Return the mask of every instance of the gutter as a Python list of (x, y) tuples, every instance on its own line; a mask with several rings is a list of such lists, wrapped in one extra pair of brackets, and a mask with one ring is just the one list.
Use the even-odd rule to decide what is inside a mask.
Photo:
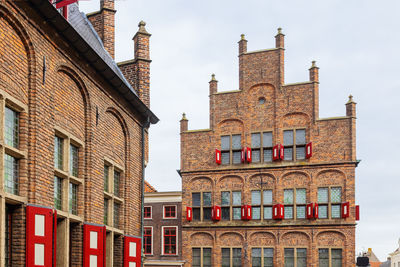
[(48, 0), (29, 0), (33, 7), (43, 16), (45, 21), (49, 22), (68, 42), (71, 46), (75, 48), (79, 55), (83, 57), (99, 74), (107, 80), (109, 84), (127, 100), (135, 110), (139, 112), (144, 118), (144, 120), (148, 120), (152, 124), (156, 124), (159, 120), (155, 114), (142, 102), (133, 90), (106, 62), (86, 41), (76, 30), (56, 9)]
[[(142, 126), (141, 137), (141, 142), (142, 162), (142, 176), (141, 197), (141, 216), (140, 214), (141, 220), (141, 243), (143, 248), (144, 240), (144, 201), (145, 181), (145, 130), (149, 128), (150, 124), (150, 121), (148, 117), (147, 123), (146, 121)], [(142, 256), (141, 263), (141, 267), (145, 266), (144, 265), (144, 253), (141, 253), (141, 258)], [(143, 251), (143, 249), (140, 250)]]

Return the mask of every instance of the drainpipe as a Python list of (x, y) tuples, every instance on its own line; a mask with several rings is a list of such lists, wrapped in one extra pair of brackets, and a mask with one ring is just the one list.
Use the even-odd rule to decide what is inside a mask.
[(145, 129), (148, 129), (150, 125), (150, 119), (151, 118), (147, 117), (147, 121), (142, 125), (141, 137), (142, 141), (141, 143), (142, 161), (142, 176), (141, 197), (141, 247), (142, 245), (141, 252), (142, 250), (141, 256), (142, 260), (141, 261), (141, 267), (145, 266), (144, 265), (144, 255), (143, 251), (144, 235), (144, 208), (144, 204), (145, 174)]

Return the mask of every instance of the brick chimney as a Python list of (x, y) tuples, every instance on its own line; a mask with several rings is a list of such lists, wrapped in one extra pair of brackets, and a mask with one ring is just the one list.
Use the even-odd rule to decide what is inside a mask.
[(215, 103), (215, 95), (218, 91), (218, 82), (215, 77), (215, 74), (211, 74), (211, 79), (209, 83), (209, 93), (210, 91), (209, 99), (210, 101), (209, 106), (210, 110), (209, 114), (210, 118), (210, 129), (213, 129), (214, 127), (214, 117), (215, 111), (214, 113)]
[(182, 133), (187, 131), (188, 129), (188, 118), (187, 120), (186, 115), (184, 112), (182, 115), (182, 119), (180, 121), (180, 132)]
[(100, 11), (88, 14), (87, 15), (88, 19), (92, 24), (101, 39), (106, 50), (111, 56), (113, 58), (115, 58), (115, 14), (116, 12), (114, 4), (114, 0), (100, 0)]
[(244, 86), (244, 79), (243, 74), (244, 60), (243, 56), (246, 52), (247, 54), (247, 42), (249, 42), (245, 39), (245, 35), (243, 34), (241, 34), (241, 38), (239, 42), (238, 41), (239, 47), (239, 90), (242, 90)]
[(316, 65), (316, 61), (312, 61), (312, 65), (309, 70), (310, 81), (315, 82), (319, 82), (319, 69)]

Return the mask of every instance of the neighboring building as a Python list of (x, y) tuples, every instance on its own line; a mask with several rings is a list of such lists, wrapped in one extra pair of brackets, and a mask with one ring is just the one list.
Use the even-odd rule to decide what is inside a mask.
[(391, 260), (389, 256), (386, 261), (382, 263), (381, 264), (379, 267), (391, 267)]
[(364, 257), (368, 257), (369, 261), (369, 266), (372, 267), (380, 267), (382, 263), (380, 261), (372, 250), (372, 248), (368, 248), (368, 251), (364, 253), (363, 254)]
[(184, 262), (182, 259), (182, 227), (181, 229), (182, 221), (181, 219), (182, 215), (181, 207), (182, 201), (182, 196), (181, 192), (160, 192), (155, 191), (151, 192), (146, 192), (144, 198), (144, 233), (143, 250), (145, 255), (144, 266), (148, 267), (165, 266), (183, 266)]
[(389, 254), (390, 256), (391, 261), (391, 265), (389, 266), (394, 267), (400, 267), (400, 238), (398, 242), (399, 247), (393, 252)]
[(181, 149), (182, 205), (183, 257), (187, 262), (186, 266), (258, 266), (331, 267), (355, 265), (355, 237), (356, 217), (355, 194), (355, 169), (358, 163), (356, 156), (356, 105), (351, 96), (346, 104), (346, 115), (342, 117), (319, 118), (319, 94), (318, 67), (313, 63), (309, 71), (310, 81), (292, 84), (284, 83), (284, 36), (279, 29), (276, 39), (276, 48), (248, 52), (244, 34), (239, 42), (239, 90), (218, 92), (215, 76), (210, 80), (210, 129), (188, 130), (188, 121), (185, 114), (180, 122)]
[[(101, 1), (101, 11), (94, 15), (99, 23), (93, 27), (76, 3), (56, 9), (49, 0), (36, 0), (18, 1), (7, 0), (0, 2), (0, 101), (1, 134), (0, 215), (3, 221), (0, 225), (0, 266), (89, 266), (93, 267), (114, 266), (141, 266), (141, 200), (143, 188), (143, 175), (147, 154), (147, 129), (150, 123), (155, 123), (159, 120), (149, 109), (149, 36), (142, 22), (134, 38), (135, 46), (135, 60), (121, 65), (122, 73), (114, 60), (114, 2), (110, 0)], [(126, 66), (134, 67), (135, 72), (126, 72)], [(58, 6), (69, 1), (58, 1)]]

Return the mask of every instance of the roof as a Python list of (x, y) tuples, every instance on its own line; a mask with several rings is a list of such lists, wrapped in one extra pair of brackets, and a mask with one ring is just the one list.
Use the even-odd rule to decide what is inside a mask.
[(380, 264), (379, 267), (390, 267), (391, 266), (391, 262), (392, 261), (388, 260), (387, 261)]
[(146, 193), (157, 192), (157, 191), (151, 184), (146, 181), (145, 182), (145, 188), (144, 192)]
[(135, 91), (126, 79), (113, 59), (105, 49), (98, 35), (84, 13), (79, 12), (79, 8), (76, 3), (69, 5), (68, 21), (64, 18), (48, 0), (29, 0), (33, 5), (49, 23), (74, 47), (83, 58), (88, 61), (93, 68), (105, 79), (109, 82), (111, 86), (115, 89), (142, 115), (149, 120), (149, 122), (154, 124), (160, 121), (156, 116), (139, 98)]

